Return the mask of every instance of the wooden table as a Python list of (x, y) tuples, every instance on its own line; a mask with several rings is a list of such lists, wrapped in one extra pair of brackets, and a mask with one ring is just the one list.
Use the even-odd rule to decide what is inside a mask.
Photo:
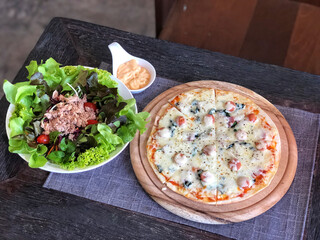
[[(272, 103), (301, 109), (320, 114), (320, 76), (292, 70), (272, 65), (263, 64), (204, 50), (198, 49), (138, 35), (84, 22), (62, 18), (54, 18), (47, 27), (15, 78), (14, 82), (26, 80), (27, 73), (24, 67), (31, 60), (40, 60), (52, 57), (64, 65), (75, 65), (79, 64), (96, 67), (103, 61), (111, 64), (111, 56), (107, 45), (116, 40), (132, 54), (147, 59), (155, 66), (158, 76), (172, 79), (182, 82), (210, 79), (221, 80), (242, 85), (253, 90), (269, 99)], [(42, 187), (48, 175), (45, 171), (29, 168), (26, 163), (15, 154), (11, 154), (7, 151), (1, 156), (0, 165), (5, 165), (8, 176), (7, 180), (0, 182), (0, 238), (11, 239), (73, 239), (77, 238), (96, 239), (116, 238), (131, 239), (166, 239), (170, 238), (193, 239), (229, 239), (222, 236), (131, 211)], [(316, 168), (313, 178), (312, 193), (306, 230), (304, 236), (309, 239), (320, 239), (320, 174), (320, 152), (318, 147), (316, 162)], [(2, 97), (1, 102), (1, 134), (0, 145), (3, 150), (8, 148), (4, 122), (8, 102)]]

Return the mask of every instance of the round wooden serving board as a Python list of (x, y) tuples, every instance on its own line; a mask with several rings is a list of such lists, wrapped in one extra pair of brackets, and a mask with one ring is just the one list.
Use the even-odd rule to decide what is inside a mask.
[[(224, 224), (234, 222), (239, 222), (247, 220), (262, 214), (276, 204), (285, 194), (293, 181), (297, 165), (297, 148), (295, 138), (289, 125), (279, 110), (263, 97), (252, 91), (241, 86), (225, 82), (208, 80), (202, 81), (192, 82), (176, 86), (164, 92), (151, 101), (144, 110), (151, 113), (150, 121), (147, 126), (147, 131), (142, 135), (137, 134), (130, 145), (130, 153), (132, 165), (136, 175), (140, 183), (145, 190), (156, 202), (169, 211), (183, 218), (203, 223), (216, 224)], [(169, 101), (174, 96), (183, 92), (197, 88), (208, 88), (212, 88), (235, 92), (247, 97), (254, 101), (257, 105), (263, 109), (273, 121), (277, 127), (280, 135), (281, 143), (281, 157), (279, 167), (277, 172), (269, 186), (248, 199), (239, 202), (219, 205), (202, 203), (188, 199), (181, 195), (174, 192), (168, 188), (158, 179), (149, 163), (147, 158), (146, 145), (157, 114), (161, 107)]]

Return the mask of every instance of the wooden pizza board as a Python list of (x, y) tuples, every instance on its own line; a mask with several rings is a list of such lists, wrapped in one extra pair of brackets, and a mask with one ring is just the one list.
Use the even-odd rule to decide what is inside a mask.
[[(285, 194), (288, 190), (294, 178), (297, 165), (297, 148), (295, 138), (289, 125), (279, 110), (266, 99), (254, 92), (241, 86), (225, 82), (217, 81), (207, 80), (201, 81), (191, 82), (173, 87), (164, 92), (155, 98), (145, 107), (144, 111), (151, 112), (150, 121), (147, 125), (147, 130), (142, 136), (137, 133), (130, 145), (130, 153), (132, 165), (136, 175), (140, 183), (144, 189), (156, 202), (169, 211), (177, 215), (186, 219), (203, 223), (216, 224), (223, 224), (244, 221), (255, 217), (265, 212), (277, 203)], [(158, 179), (148, 161), (147, 157), (146, 146), (148, 138), (154, 123), (155, 117), (163, 105), (167, 103), (169, 99), (180, 93), (197, 88), (208, 88), (206, 87), (235, 92), (247, 97), (252, 100), (267, 113), (276, 125), (280, 135), (281, 143), (281, 157), (278, 170), (269, 186), (251, 197), (236, 203), (224, 204), (219, 205), (202, 203), (188, 199), (181, 195), (174, 192), (168, 188)]]

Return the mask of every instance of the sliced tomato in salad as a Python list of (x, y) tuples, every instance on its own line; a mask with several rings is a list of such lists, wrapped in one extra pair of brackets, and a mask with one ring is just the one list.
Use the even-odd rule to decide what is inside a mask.
[(100, 123), (96, 120), (88, 120), (87, 123), (87, 125), (90, 125), (96, 124)]
[(41, 135), (37, 137), (37, 143), (42, 144), (48, 144), (50, 142), (50, 138), (49, 135), (41, 134)]
[(87, 107), (93, 109), (95, 112), (97, 109), (97, 108), (95, 104), (91, 102), (88, 102), (84, 103), (84, 105), (85, 109)]

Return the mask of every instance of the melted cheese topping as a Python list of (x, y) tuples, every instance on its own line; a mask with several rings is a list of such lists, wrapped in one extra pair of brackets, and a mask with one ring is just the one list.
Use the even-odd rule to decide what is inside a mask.
[[(170, 100), (170, 105), (166, 105), (160, 110), (158, 118), (149, 138), (147, 152), (149, 161), (158, 177), (171, 189), (191, 199), (204, 202), (215, 203), (227, 202), (233, 199), (242, 198), (258, 191), (269, 184), (277, 169), (280, 150), (278, 132), (274, 124), (263, 111), (250, 100), (238, 94), (217, 90), (216, 95), (213, 89), (196, 89), (179, 95)], [(181, 125), (181, 120), (182, 116), (185, 121)], [(235, 109), (230, 110), (235, 105)]]
[(210, 114), (214, 114), (215, 110), (215, 93), (213, 89), (202, 88), (204, 89), (198, 89), (183, 93), (175, 97), (169, 101), (174, 106), (186, 116), (188, 116), (195, 124), (197, 131), (202, 132), (206, 131), (206, 130), (214, 128), (214, 124), (209, 122), (209, 121), (204, 119), (206, 115)]
[[(239, 185), (238, 177), (245, 177), (249, 179), (249, 185), (252, 189), (254, 187), (255, 179), (265, 170), (273, 168), (274, 160), (273, 152), (267, 149), (260, 151), (256, 149), (253, 143), (246, 143), (236, 142), (228, 146), (224, 143), (220, 142), (218, 144), (218, 155), (217, 160), (219, 163), (217, 170), (219, 177), (219, 185), (218, 190), (219, 198), (222, 199), (226, 196), (236, 196), (240, 195), (243, 191)], [(228, 162), (233, 159), (236, 159), (241, 162), (241, 168), (237, 171), (232, 171)], [(267, 182), (271, 179), (265, 178), (264, 181)]]

